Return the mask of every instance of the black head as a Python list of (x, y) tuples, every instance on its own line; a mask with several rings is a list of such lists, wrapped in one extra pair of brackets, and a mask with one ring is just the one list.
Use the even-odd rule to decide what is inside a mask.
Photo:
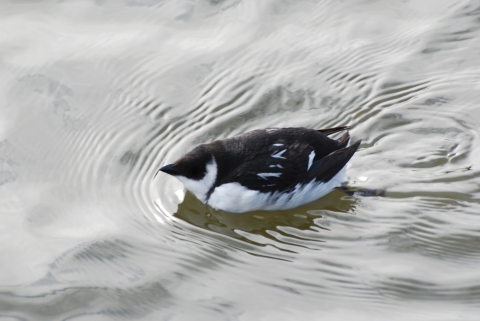
[(206, 174), (207, 168), (207, 164), (212, 161), (212, 154), (208, 152), (205, 145), (200, 145), (195, 148), (177, 160), (172, 164), (167, 164), (158, 170), (164, 172), (173, 176), (182, 176), (192, 180), (200, 180), (204, 178)]

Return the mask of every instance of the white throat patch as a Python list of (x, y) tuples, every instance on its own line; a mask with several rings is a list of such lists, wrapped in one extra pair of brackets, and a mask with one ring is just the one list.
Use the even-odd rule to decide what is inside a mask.
[(204, 177), (200, 180), (193, 180), (183, 176), (176, 176), (176, 178), (180, 180), (185, 187), (187, 189), (191, 192), (200, 200), (204, 203), (206, 202), (206, 196), (211, 187), (214, 185), (217, 176), (218, 170), (217, 164), (213, 155), (211, 162), (207, 163), (206, 168), (206, 173)]

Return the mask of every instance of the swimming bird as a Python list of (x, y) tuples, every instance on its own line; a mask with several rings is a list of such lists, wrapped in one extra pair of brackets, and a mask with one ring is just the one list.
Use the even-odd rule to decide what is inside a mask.
[(347, 131), (338, 141), (327, 136), (338, 132), (348, 130), (347, 126), (314, 130), (302, 127), (286, 128), (271, 128), (254, 130), (233, 137), (199, 145), (173, 163), (162, 167), (158, 170), (173, 176), (182, 182), (184, 186), (202, 202), (216, 209), (237, 213), (259, 210), (280, 210), (294, 208), (313, 201), (327, 194), (346, 180), (345, 171), (346, 164), (357, 150), (361, 142), (359, 140), (347, 147), (350, 137)]

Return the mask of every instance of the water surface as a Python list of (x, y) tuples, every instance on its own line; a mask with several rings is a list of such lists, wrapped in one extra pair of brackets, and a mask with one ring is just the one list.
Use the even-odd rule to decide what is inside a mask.
[[(384, 320), (477, 320), (480, 312), (480, 130), (480, 3), (476, 1), (358, 1), (212, 1), (99, 0), (95, 1), (3, 1), (0, 10), (0, 320)], [(351, 125), (352, 140), (364, 140), (348, 166), (349, 185), (354, 188), (386, 188), (386, 197), (347, 196), (338, 190), (315, 202), (287, 211), (233, 214), (212, 209), (200, 203), (173, 178), (155, 172), (196, 145), (259, 128), (289, 126), (319, 127)]]

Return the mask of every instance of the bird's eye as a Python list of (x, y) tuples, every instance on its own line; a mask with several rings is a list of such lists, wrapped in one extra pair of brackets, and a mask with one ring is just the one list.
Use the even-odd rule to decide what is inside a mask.
[(197, 166), (190, 168), (190, 177), (196, 179), (200, 179), (202, 175), (202, 169)]

